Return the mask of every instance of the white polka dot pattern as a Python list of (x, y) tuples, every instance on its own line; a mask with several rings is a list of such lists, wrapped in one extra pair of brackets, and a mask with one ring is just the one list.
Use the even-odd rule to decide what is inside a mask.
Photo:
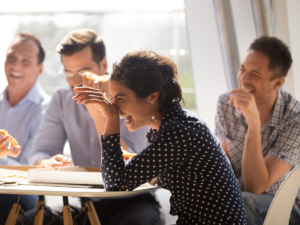
[(246, 219), (246, 215), (243, 202), (238, 184), (228, 160), (214, 135), (210, 132), (205, 123), (194, 115), (184, 110), (183, 111), (179, 104), (176, 108), (165, 115), (161, 123), (159, 131), (150, 129), (147, 135), (150, 145), (136, 156), (132, 158), (130, 162), (125, 165), (120, 147), (119, 133), (106, 137), (101, 136), (103, 152), (102, 172), (105, 187), (108, 191), (131, 190), (148, 181), (157, 176), (163, 188), (169, 189), (172, 194), (170, 201), (171, 205), (171, 215), (178, 215), (178, 219), (177, 224), (247, 224)]

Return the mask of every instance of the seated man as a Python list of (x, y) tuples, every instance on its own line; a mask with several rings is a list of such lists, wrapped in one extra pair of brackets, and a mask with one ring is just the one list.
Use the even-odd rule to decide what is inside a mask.
[[(285, 78), (292, 63), (292, 58), (287, 46), (280, 40), (274, 37), (262, 37), (257, 39), (251, 44), (241, 65), (238, 77), (239, 88), (232, 91), (221, 96), (219, 100), (216, 121), (216, 133), (226, 154), (230, 161), (240, 186), (245, 204), (248, 220), (248, 224), (252, 225), (257, 224), (263, 224), (266, 215), (273, 198), (281, 184), (292, 169), (299, 163), (300, 133), (300, 103), (288, 93), (280, 89), (284, 83)], [(290, 219), (290, 224), (299, 224), (300, 202), (300, 192), (298, 192)]]
[[(0, 165), (28, 165), (28, 152), (32, 147), (32, 143), (44, 114), (47, 106), (51, 98), (42, 90), (37, 81), (37, 77), (42, 73), (43, 67), (43, 63), (45, 56), (45, 52), (39, 40), (31, 34), (25, 33), (18, 33), (8, 48), (6, 55), (5, 68), (5, 72), (8, 83), (7, 87), (0, 95), (0, 129), (4, 129), (17, 140), (22, 150), (17, 158), (8, 157), (0, 159)], [(13, 203), (17, 201), (18, 195), (8, 195), (0, 194), (0, 224), (4, 224), (11, 208)], [(37, 197), (23, 195), (19, 201), (24, 211), (36, 206)]]
[[(61, 166), (76, 165), (88, 167), (100, 167), (101, 159), (101, 147), (99, 138), (104, 132), (105, 119), (94, 106), (87, 106), (79, 105), (71, 99), (74, 94), (74, 87), (82, 86), (84, 81), (89, 86), (87, 79), (81, 75), (87, 71), (93, 72), (99, 75), (104, 75), (107, 70), (107, 63), (104, 43), (101, 37), (97, 35), (94, 31), (82, 29), (71, 32), (62, 40), (57, 49), (60, 54), (63, 65), (63, 74), (70, 86), (58, 90), (53, 96), (43, 121), (40, 127), (39, 132), (33, 147), (30, 160), (31, 164), (50, 166)], [(135, 224), (145, 225), (150, 224), (154, 225), (159, 223), (160, 218), (159, 205), (152, 194), (148, 193), (126, 198), (102, 199), (97, 198), (92, 200), (102, 225)], [(128, 152), (133, 152), (145, 148), (148, 144), (146, 138), (146, 134), (149, 128), (142, 128), (133, 133), (128, 131), (123, 118), (121, 121), (121, 137), (126, 144)], [(62, 156), (64, 145), (67, 139), (70, 145), (72, 160)], [(90, 114), (97, 113), (93, 118), (103, 122), (98, 126), (96, 126)], [(59, 212), (62, 208), (61, 204), (58, 208), (56, 204), (56, 207), (50, 207), (53, 213)], [(44, 221), (48, 222), (51, 216), (45, 212), (45, 217)], [(26, 215), (30, 217), (34, 214), (34, 210)], [(83, 217), (76, 221), (79, 225)], [(80, 210), (73, 208), (76, 213)]]

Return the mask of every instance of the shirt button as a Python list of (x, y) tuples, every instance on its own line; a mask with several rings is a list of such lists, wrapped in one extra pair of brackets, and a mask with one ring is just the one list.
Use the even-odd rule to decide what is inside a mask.
[(90, 141), (93, 142), (94, 142), (94, 139), (92, 137)]
[(91, 164), (94, 165), (95, 163), (95, 161), (92, 161)]

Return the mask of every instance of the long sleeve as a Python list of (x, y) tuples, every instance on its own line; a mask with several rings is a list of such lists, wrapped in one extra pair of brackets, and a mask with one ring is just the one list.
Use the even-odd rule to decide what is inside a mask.
[[(244, 206), (238, 184), (231, 167), (217, 139), (211, 132), (203, 121), (192, 114), (183, 110), (179, 104), (175, 109), (165, 114), (158, 131), (150, 130), (147, 136), (150, 145), (132, 159), (125, 163), (122, 156), (122, 152), (120, 148), (120, 135), (116, 134), (105, 137), (101, 136), (103, 153), (102, 158), (102, 175), (105, 187), (107, 191), (117, 191), (132, 190), (155, 177), (158, 177), (162, 187), (169, 190), (172, 194), (170, 200), (171, 205), (170, 214), (180, 216), (176, 224), (192, 224), (205, 222), (205, 224), (222, 224), (223, 219), (230, 224), (235, 224), (246, 223)], [(209, 213), (201, 215), (198, 214), (200, 206), (206, 209)], [(214, 208), (218, 204), (218, 211)], [(219, 203), (221, 198), (222, 204)]]
[(7, 157), (5, 158), (0, 159), (0, 165), (7, 165), (16, 166), (20, 166), (23, 165), (14, 158), (10, 157)]
[(33, 142), (32, 147), (29, 152), (29, 164), (32, 165), (36, 162), (35, 161), (41, 158), (50, 158), (57, 154), (62, 154), (63, 152), (64, 145), (66, 141), (66, 135), (62, 121), (62, 113), (61, 106), (62, 104), (60, 100), (59, 95), (54, 95), (49, 105), (44, 118), (40, 126)]
[(136, 156), (127, 164), (125, 165), (120, 147), (120, 137), (118, 133), (111, 136), (101, 138), (103, 151), (102, 174), (106, 189), (111, 191), (122, 190), (132, 190), (140, 185), (149, 181), (160, 174), (173, 167), (187, 160), (191, 151), (192, 142), (187, 143), (186, 139), (192, 139), (192, 134), (184, 132), (185, 127), (173, 122), (164, 125), (156, 136), (155, 140), (146, 148)]

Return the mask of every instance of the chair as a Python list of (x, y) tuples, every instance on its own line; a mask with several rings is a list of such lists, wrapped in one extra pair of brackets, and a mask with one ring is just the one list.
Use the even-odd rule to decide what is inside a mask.
[(274, 198), (269, 209), (266, 217), (264, 223), (264, 225), (288, 225), (290, 216), (296, 195), (299, 189), (300, 185), (300, 164), (293, 169), (285, 180), (281, 185)]

